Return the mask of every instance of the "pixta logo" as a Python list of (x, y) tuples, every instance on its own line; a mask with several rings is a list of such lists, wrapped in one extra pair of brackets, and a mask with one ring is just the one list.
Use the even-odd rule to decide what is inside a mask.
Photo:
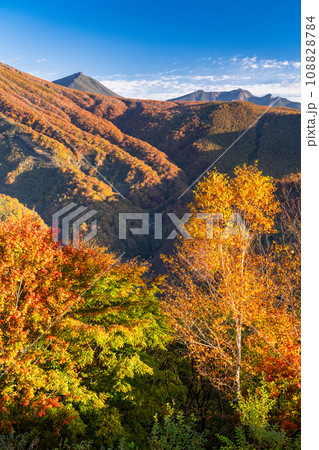
[[(68, 245), (70, 241), (70, 236), (71, 222), (72, 224), (72, 244), (75, 248), (79, 248), (80, 242), (80, 226), (87, 221), (98, 212), (94, 210), (88, 210), (88, 207), (81, 206), (75, 209), (78, 205), (72, 202), (52, 215), (52, 237), (55, 242), (57, 242), (61, 239), (62, 245)], [(97, 235), (97, 220), (93, 220), (91, 223), (91, 230), (83, 239), (84, 244)], [(62, 218), (61, 225), (59, 227), (59, 223)], [(87, 211), (84, 215), (81, 214)]]
[[(154, 229), (154, 239), (163, 239), (163, 213), (155, 213), (150, 222), (150, 213), (119, 213), (119, 239), (127, 239), (127, 228), (134, 235), (150, 235), (150, 228)], [(233, 234), (240, 234), (243, 239), (249, 239), (249, 233), (239, 213), (233, 213), (228, 220), (223, 233), (223, 237), (226, 238)], [(167, 215), (176, 228), (170, 233), (166, 239), (173, 239), (177, 237), (178, 232), (186, 239), (192, 239), (192, 237), (185, 226), (186, 223), (192, 215), (191, 213), (186, 213), (180, 220), (175, 213), (167, 213)], [(223, 214), (217, 213), (198, 213), (194, 216), (198, 219), (206, 221), (206, 239), (214, 239), (214, 225), (219, 221), (223, 219)], [(127, 221), (141, 221), (141, 227), (127, 227)]]

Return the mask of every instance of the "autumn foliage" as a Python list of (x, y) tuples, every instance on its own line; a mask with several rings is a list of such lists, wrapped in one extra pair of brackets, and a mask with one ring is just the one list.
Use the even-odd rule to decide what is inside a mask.
[(144, 280), (145, 264), (121, 263), (112, 254), (86, 248), (61, 247), (52, 241), (51, 232), (38, 221), (28, 217), (17, 221), (14, 217), (0, 223), (0, 267), (1, 349), (1, 418), (0, 425), (2, 433), (19, 432), (30, 430), (50, 442), (58, 441), (59, 436), (85, 436), (87, 428), (104, 443), (122, 433), (118, 410), (111, 404), (116, 400), (133, 401), (131, 381), (134, 377), (152, 373), (152, 369), (141, 357), (141, 352), (151, 348), (162, 348), (165, 341), (163, 321), (155, 295), (156, 287)]
[[(190, 356), (195, 362), (200, 373), (207, 377), (217, 389), (238, 401), (250, 385), (257, 385), (264, 373), (273, 397), (277, 397), (276, 422), (281, 424), (286, 431), (295, 431), (299, 429), (300, 373), (300, 302), (297, 285), (291, 291), (291, 283), (298, 283), (299, 255), (291, 241), (284, 244), (276, 237), (275, 220), (280, 211), (280, 205), (275, 196), (275, 184), (271, 178), (263, 176), (256, 166), (236, 168), (232, 179), (213, 171), (198, 187), (190, 210), (199, 213), (219, 213), (223, 218), (215, 222), (213, 239), (207, 239), (207, 225), (205, 220), (192, 219), (187, 227), (195, 239), (180, 239), (172, 256), (164, 258), (170, 273), (165, 287), (166, 309), (177, 338), (187, 349)], [(243, 231), (241, 224), (230, 220), (234, 214), (238, 214), (247, 228)], [(271, 236), (270, 242), (265, 236)]]
[[(295, 174), (276, 181), (265, 173), (280, 176), (299, 169), (299, 112), (285, 109), (270, 110), (243, 102), (192, 103), (140, 101), (107, 97), (68, 89), (33, 77), (0, 63), (0, 174), (3, 180), (0, 205), (0, 448), (108, 448), (112, 449), (153, 448), (163, 449), (188, 448), (284, 449), (296, 448), (300, 427), (300, 179)], [(180, 237), (164, 257), (164, 275), (156, 278), (150, 265), (140, 259), (122, 260), (109, 250), (125, 247), (128, 256), (139, 254), (149, 257), (161, 252), (160, 243), (134, 236), (119, 242), (116, 224), (119, 212), (158, 212), (172, 210), (182, 213), (191, 190), (176, 205), (176, 199), (198, 175), (212, 163), (262, 113), (262, 117), (218, 164), (198, 185), (189, 208), (193, 215), (186, 225), (194, 240)], [(90, 247), (82, 246), (78, 249), (53, 242), (49, 226), (52, 214), (71, 201), (98, 210), (98, 240)], [(216, 214), (212, 234), (208, 236), (207, 214)], [(231, 173), (239, 161), (251, 161), (259, 157), (260, 164), (239, 166)]]
[[(167, 102), (118, 98), (69, 89), (29, 75), (0, 62), (0, 175), (3, 181), (0, 189), (2, 193), (16, 198), (41, 214), (42, 219), (49, 225), (52, 214), (72, 201), (99, 211), (98, 237), (100, 245), (112, 246), (113, 251), (126, 250), (132, 257), (139, 253), (146, 257), (153, 256), (158, 249), (151, 240), (130, 239), (126, 242), (119, 242), (114, 224), (120, 212), (175, 210), (176, 200), (194, 180), (215, 161), (218, 170), (230, 174), (235, 166), (258, 158), (263, 172), (279, 177), (300, 169), (300, 112), (289, 108), (268, 108), (245, 102)], [(236, 140), (236, 146), (224, 159), (219, 156)], [(184, 207), (189, 200), (185, 194), (180, 201)]]

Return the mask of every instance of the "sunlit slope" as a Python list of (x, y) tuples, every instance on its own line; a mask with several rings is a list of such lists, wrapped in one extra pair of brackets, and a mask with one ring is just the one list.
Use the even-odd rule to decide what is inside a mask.
[(184, 174), (177, 166), (168, 160), (166, 154), (147, 143), (123, 133), (111, 122), (92, 113), (89, 108), (102, 100), (104, 96), (84, 93), (55, 85), (20, 72), (7, 66), (1, 65), (0, 72), (6, 80), (0, 77), (0, 130), (1, 134), (0, 147), (1, 151), (0, 156), (1, 192), (14, 197), (31, 208), (34, 207), (48, 223), (52, 213), (69, 202), (74, 201), (98, 210), (100, 215), (99, 222), (103, 244), (117, 242), (118, 228), (118, 212), (160, 209), (174, 201), (180, 192), (186, 187)]
[(0, 63), (0, 135), (0, 193), (16, 198), (30, 209), (34, 207), (47, 224), (51, 223), (51, 215), (71, 201), (98, 210), (99, 241), (117, 250), (125, 249), (132, 254), (141, 253), (149, 256), (159, 244), (148, 237), (142, 238), (130, 235), (127, 241), (118, 241), (118, 212), (138, 212), (181, 211), (190, 198), (191, 191), (177, 203), (178, 198), (197, 177), (209, 167), (216, 167), (220, 171), (232, 172), (235, 166), (259, 160), (259, 166), (265, 173), (278, 177), (300, 170), (300, 112), (286, 108), (275, 108), (269, 109), (246, 102), (175, 102), (143, 101), (110, 97), (66, 88), (29, 75)]
[(194, 179), (210, 165), (216, 166), (218, 170), (231, 173), (234, 167), (239, 164), (248, 163), (258, 159), (260, 168), (267, 174), (279, 177), (300, 170), (300, 112), (289, 108), (271, 108), (252, 104), (248, 102), (165, 102), (110, 99), (104, 97), (102, 102), (94, 106), (91, 110), (96, 114), (111, 120), (124, 132), (146, 141), (165, 152), (173, 162), (183, 169), (190, 179)]

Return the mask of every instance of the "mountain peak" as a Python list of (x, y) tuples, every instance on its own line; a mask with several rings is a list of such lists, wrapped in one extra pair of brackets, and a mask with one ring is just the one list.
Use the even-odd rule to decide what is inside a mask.
[(57, 80), (53, 81), (53, 83), (66, 87), (82, 91), (98, 94), (102, 94), (108, 96), (117, 97), (121, 97), (115, 93), (99, 82), (93, 78), (85, 75), (81, 71)]
[(265, 106), (269, 106), (277, 98), (276, 102), (274, 106), (283, 107), (288, 107), (300, 110), (300, 103), (296, 102), (289, 101), (288, 99), (280, 97), (273, 97), (270, 93), (264, 96), (260, 97), (255, 96), (248, 91), (241, 88), (239, 88), (229, 91), (217, 91), (207, 92), (203, 90), (198, 90), (192, 93), (176, 98), (169, 100), (172, 101), (204, 101), (208, 102), (213, 101), (247, 101), (256, 104)]

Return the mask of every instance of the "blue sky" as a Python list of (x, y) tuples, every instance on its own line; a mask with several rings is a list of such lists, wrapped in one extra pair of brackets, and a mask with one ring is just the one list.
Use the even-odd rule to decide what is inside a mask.
[(271, 0), (267, 2), (247, 1), (218, 1), (212, 0), (147, 2), (143, 0), (85, 1), (70, 2), (57, 0), (53, 2), (2, 0), (0, 4), (0, 60), (15, 67), (50, 81), (80, 71), (96, 78), (121, 95), (139, 98), (166, 99), (187, 93), (197, 89), (218, 90), (243, 87), (258, 95), (272, 93), (294, 99), (299, 99), (300, 84), (291, 85), (298, 77), (300, 70), (300, 3), (295, 0)]

